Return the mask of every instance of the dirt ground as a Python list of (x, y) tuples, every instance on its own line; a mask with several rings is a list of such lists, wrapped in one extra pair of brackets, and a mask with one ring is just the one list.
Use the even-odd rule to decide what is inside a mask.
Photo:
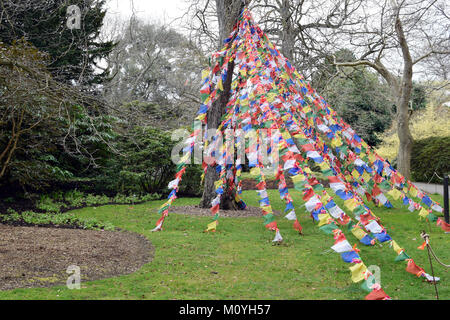
[(130, 232), (94, 231), (90, 230), (10, 226), (0, 224), (0, 290), (7, 290), (15, 288), (44, 287), (56, 285), (64, 285), (70, 275), (66, 271), (70, 265), (80, 266), (81, 281), (94, 280), (113, 277), (119, 275), (135, 272), (144, 264), (151, 261), (153, 257), (154, 249), (150, 242), (144, 236)]

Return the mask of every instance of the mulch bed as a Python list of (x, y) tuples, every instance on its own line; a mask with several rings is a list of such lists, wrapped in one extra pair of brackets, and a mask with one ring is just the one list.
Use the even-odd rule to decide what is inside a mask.
[[(242, 179), (242, 189), (245, 190), (257, 190), (257, 186), (258, 182), (254, 179)], [(275, 180), (266, 180), (266, 189), (278, 189), (278, 182)], [(294, 187), (294, 185), (291, 179), (286, 179), (286, 184), (289, 189), (295, 188)], [(317, 180), (326, 188), (330, 186), (329, 185), (328, 181), (320, 180), (321, 179)]]
[[(220, 217), (232, 217), (236, 218), (249, 217), (262, 217), (262, 212), (261, 208), (257, 207), (253, 207), (247, 206), (246, 210), (220, 210)], [(170, 211), (171, 213), (184, 214), (198, 216), (207, 216), (211, 217), (212, 215), (210, 209), (201, 208), (195, 205), (191, 205), (189, 206), (175, 206), (171, 207)], [(273, 214), (277, 216), (281, 214), (278, 210), (273, 210)]]
[(153, 257), (154, 249), (151, 243), (144, 236), (130, 232), (97, 231), (89, 230), (12, 226), (0, 224), (0, 290), (7, 290), (17, 288), (44, 287), (59, 285), (65, 285), (70, 274), (65, 272), (70, 265), (78, 265), (81, 270), (81, 286), (84, 281), (108, 278), (137, 271), (142, 265), (151, 261)]

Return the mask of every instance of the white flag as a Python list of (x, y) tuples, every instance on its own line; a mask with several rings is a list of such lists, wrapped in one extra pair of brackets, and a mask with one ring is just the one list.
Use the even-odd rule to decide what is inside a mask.
[(276, 232), (275, 238), (271, 241), (274, 242), (281, 242), (283, 239), (278, 229)]
[(365, 228), (368, 230), (373, 233), (381, 233), (383, 230), (379, 224), (376, 221), (372, 221), (366, 225)]
[(347, 240), (344, 240), (337, 243), (331, 247), (335, 252), (340, 253), (351, 251), (354, 249), (352, 247)]
[(285, 217), (287, 219), (292, 221), (297, 219), (296, 214), (294, 210), (290, 211)]

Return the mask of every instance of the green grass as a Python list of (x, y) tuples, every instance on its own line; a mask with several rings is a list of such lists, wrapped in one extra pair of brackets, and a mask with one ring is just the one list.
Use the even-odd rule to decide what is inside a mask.
[[(207, 217), (196, 217), (185, 215), (170, 214), (165, 223), (163, 232), (150, 233), (158, 217), (156, 211), (163, 201), (153, 201), (131, 207), (127, 205), (111, 205), (94, 208), (86, 208), (74, 211), (78, 216), (108, 222), (118, 227), (145, 235), (155, 245), (155, 255), (153, 261), (145, 265), (138, 271), (132, 274), (108, 279), (82, 283), (82, 290), (70, 290), (63, 286), (48, 288), (18, 289), (0, 292), (0, 299), (363, 299), (366, 293), (359, 288), (360, 284), (351, 283), (349, 265), (344, 263), (338, 254), (328, 252), (334, 241), (332, 237), (321, 232), (301, 206), (302, 201), (297, 201), (297, 211), (305, 236), (300, 236), (292, 227), (292, 223), (281, 217), (276, 218), (285, 242), (281, 245), (273, 245), (271, 241), (275, 235), (265, 229), (260, 218), (221, 218), (217, 233), (202, 233), (211, 219)], [(394, 202), (395, 209), (376, 208), (374, 213), (381, 218), (389, 233), (419, 265), (431, 274), (426, 251), (416, 249), (421, 244), (420, 231), (425, 230), (430, 233), (432, 246), (439, 257), (447, 264), (450, 260), (450, 237), (434, 225), (431, 226), (431, 234), (427, 223)], [(388, 245), (369, 247), (359, 244), (360, 254), (367, 266), (376, 265), (381, 268), (381, 283), (384, 290), (394, 299), (434, 299), (434, 287), (405, 271), (406, 262), (393, 262), (396, 254)], [(434, 262), (435, 274), (441, 278), (438, 288), (441, 299), (450, 299), (449, 281), (450, 277), (446, 269)], [(276, 190), (269, 190), (273, 208), (282, 211), (284, 206)], [(247, 191), (243, 193), (247, 204), (256, 206), (258, 198), (255, 191)], [(194, 198), (182, 198), (175, 201), (176, 205), (197, 204), (199, 200)], [(350, 232), (344, 231), (352, 244), (357, 242)], [(291, 193), (295, 200), (301, 195), (293, 189)], [(436, 200), (443, 202), (441, 197), (432, 196)]]

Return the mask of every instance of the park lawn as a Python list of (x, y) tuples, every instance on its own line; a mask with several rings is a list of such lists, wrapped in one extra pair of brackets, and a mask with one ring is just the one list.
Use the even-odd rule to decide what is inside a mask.
[[(139, 205), (111, 205), (94, 208), (84, 208), (73, 212), (83, 216), (110, 222), (117, 227), (145, 235), (155, 246), (154, 259), (135, 273), (108, 279), (86, 282), (82, 282), (82, 290), (70, 290), (63, 286), (47, 288), (19, 289), (0, 292), (0, 299), (308, 299), (363, 299), (367, 293), (360, 289), (360, 284), (351, 283), (349, 265), (341, 260), (340, 255), (329, 251), (334, 242), (333, 236), (322, 233), (306, 212), (301, 201), (297, 201), (297, 213), (305, 235), (301, 237), (292, 227), (292, 222), (280, 217), (276, 217), (284, 240), (281, 245), (272, 245), (274, 234), (263, 227), (263, 218), (221, 218), (217, 233), (202, 233), (212, 218), (173, 214), (166, 219), (163, 232), (150, 232), (159, 216), (156, 211), (164, 201), (152, 201)], [(412, 213), (394, 201), (395, 209), (374, 208), (375, 214), (381, 218), (389, 233), (425, 271), (431, 274), (427, 253), (416, 248), (422, 243), (419, 232), (424, 229), (430, 234), (432, 247), (444, 263), (450, 262), (450, 237), (434, 224), (430, 226), (424, 221), (420, 221), (417, 213)], [(360, 254), (366, 266), (375, 265), (381, 269), (381, 284), (386, 293), (394, 299), (435, 299), (434, 286), (405, 271), (406, 262), (393, 262), (397, 254), (386, 244), (367, 247), (360, 243), (346, 229), (342, 229), (351, 243), (359, 243)], [(438, 285), (440, 299), (450, 299), (450, 290), (448, 284), (450, 277), (444, 268), (433, 261), (434, 271), (441, 281)], [(268, 190), (273, 208), (281, 211), (285, 208), (276, 190)], [(258, 206), (256, 191), (244, 191), (243, 196), (248, 205)], [(175, 201), (175, 205), (191, 205), (200, 202), (195, 198), (182, 198)], [(293, 189), (291, 193), (294, 199), (300, 199), (300, 194)], [(442, 197), (433, 194), (434, 199), (442, 202)], [(344, 208), (338, 198), (337, 203)]]

